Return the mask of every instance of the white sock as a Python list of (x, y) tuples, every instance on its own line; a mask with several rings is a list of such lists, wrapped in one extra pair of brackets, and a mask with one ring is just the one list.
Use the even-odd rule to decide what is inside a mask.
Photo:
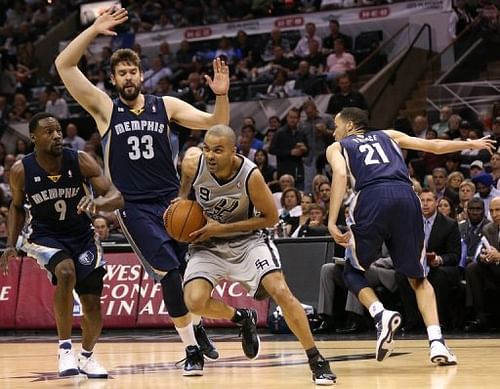
[(72, 342), (71, 337), (70, 339), (60, 340), (59, 341), (59, 347), (64, 343), (68, 343), (70, 346), (70, 350), (72, 347)]
[(438, 339), (442, 339), (442, 335), (441, 328), (439, 325), (431, 325), (427, 327), (427, 330), (429, 341), (437, 340)]
[(196, 326), (200, 324), (201, 322), (201, 316), (193, 314), (192, 312), (191, 314), (191, 318), (194, 326)]
[(198, 344), (195, 338), (193, 325), (191, 321), (186, 327), (178, 328), (180, 327), (175, 327), (185, 347), (194, 345), (198, 345)]
[(85, 349), (82, 346), (81, 353), (82, 355), (88, 358), (93, 354), (93, 351), (89, 351)]
[(384, 311), (384, 307), (382, 303), (379, 301), (375, 301), (377, 302), (372, 303), (369, 308), (369, 312), (373, 319), (378, 313)]

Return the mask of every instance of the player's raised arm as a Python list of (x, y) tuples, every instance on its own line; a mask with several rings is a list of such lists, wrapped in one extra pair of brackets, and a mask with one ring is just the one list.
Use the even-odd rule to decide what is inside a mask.
[(93, 189), (98, 196), (97, 198), (93, 199), (89, 196), (85, 196), (78, 205), (79, 212), (88, 210), (94, 213), (100, 211), (111, 211), (124, 207), (124, 200), (122, 195), (106, 176), (102, 173), (101, 169), (95, 160), (90, 155), (85, 152), (80, 151), (78, 154), (80, 167), (82, 175), (89, 179)]
[(212, 80), (209, 76), (205, 75), (208, 84), (216, 96), (216, 100), (213, 114), (211, 114), (201, 111), (189, 104), (177, 98), (167, 96), (163, 98), (167, 111), (169, 114), (169, 119), (186, 127), (194, 129), (206, 129), (217, 124), (229, 125), (230, 109), (228, 96), (229, 82), (229, 67), (219, 58), (213, 60), (214, 79)]
[(497, 142), (486, 137), (478, 139), (463, 141), (436, 139), (428, 140), (415, 137), (411, 137), (401, 132), (393, 130), (386, 130), (385, 132), (400, 145), (401, 148), (429, 152), (435, 154), (443, 154), (450, 153), (467, 149), (476, 149), (478, 150), (485, 149), (492, 153), (496, 150), (495, 144)]
[(56, 67), (61, 78), (69, 92), (81, 106), (94, 117), (101, 132), (105, 131), (109, 119), (112, 111), (112, 102), (110, 98), (107, 94), (96, 87), (87, 79), (77, 66), (79, 61), (92, 41), (100, 34), (107, 35), (117, 35), (112, 29), (127, 20), (127, 11), (124, 9), (118, 9), (110, 8), (95, 20), (93, 24), (76, 37), (57, 57), (55, 63)]
[(181, 170), (181, 177), (178, 198), (187, 199), (191, 190), (192, 184), (198, 167), (202, 152), (200, 148), (196, 147), (190, 147), (186, 152), (182, 161)]
[(0, 259), (0, 273), (6, 275), (8, 272), (8, 259), (17, 256), (16, 243), (18, 237), (21, 232), (25, 219), (25, 212), (23, 207), (25, 194), (24, 189), (24, 168), (22, 161), (18, 161), (11, 167), (10, 178), (10, 187), (12, 195), (12, 200), (9, 208), (8, 217), (8, 226), (7, 224), (8, 234), (6, 244), (6, 249), (3, 253)]

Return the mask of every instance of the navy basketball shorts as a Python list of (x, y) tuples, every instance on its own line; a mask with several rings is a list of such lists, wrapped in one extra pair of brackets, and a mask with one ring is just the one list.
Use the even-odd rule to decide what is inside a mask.
[(350, 262), (356, 269), (367, 270), (372, 262), (378, 259), (382, 245), (385, 241), (396, 270), (408, 277), (415, 278), (421, 278), (425, 276), (424, 230), (423, 225), (423, 219), (420, 202), (410, 185), (385, 184), (373, 185), (363, 189), (358, 193), (351, 204), (350, 213), (353, 224), (351, 225), (353, 250), (353, 257)]
[(154, 280), (159, 281), (166, 275), (168, 271), (178, 268), (182, 274), (186, 267), (185, 257), (187, 250), (187, 245), (176, 241), (171, 238), (166, 231), (163, 222), (163, 215), (169, 204), (167, 201), (133, 202), (126, 201), (123, 209), (115, 211), (124, 234), (131, 245), (135, 253), (141, 262), (144, 268)]
[(54, 273), (56, 266), (62, 261), (66, 259), (72, 259), (74, 264), (76, 277), (76, 284), (75, 289), (78, 294), (93, 294), (100, 295), (102, 288), (102, 279), (106, 273), (105, 262), (101, 244), (92, 231), (89, 231), (89, 233), (83, 236), (54, 238), (53, 236), (39, 236), (24, 238), (18, 248), (27, 253), (27, 255), (35, 259), (41, 267), (49, 272), (49, 278), (55, 286), (57, 283), (57, 279)]

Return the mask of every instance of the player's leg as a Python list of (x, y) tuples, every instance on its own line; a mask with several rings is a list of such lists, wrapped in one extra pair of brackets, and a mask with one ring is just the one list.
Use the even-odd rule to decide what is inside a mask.
[(76, 282), (76, 274), (73, 262), (66, 253), (61, 251), (51, 259), (48, 267), (51, 269), (57, 280), (54, 297), (54, 311), (59, 340), (59, 349), (58, 353), (59, 367), (59, 376), (69, 376), (79, 374), (75, 355), (72, 348), (71, 333), (73, 318), (73, 296), (72, 292)]
[(86, 374), (88, 378), (107, 378), (108, 374), (105, 368), (100, 365), (96, 360), (93, 354), (94, 347), (101, 333), (102, 327), (101, 300), (101, 295), (103, 287), (103, 278), (106, 271), (102, 268), (97, 268), (82, 280), (77, 282), (76, 290), (80, 297), (83, 313), (81, 320), (82, 334), (82, 349), (78, 356), (78, 364), (79, 370), (82, 374)]
[(336, 378), (335, 374), (331, 370), (329, 364), (320, 353), (317, 348), (314, 341), (305, 312), (301, 304), (291, 292), (281, 272), (276, 271), (267, 273), (261, 280), (261, 285), (275, 302), (280, 306), (287, 324), (290, 329), (299, 340), (307, 355), (310, 367), (313, 374), (312, 378), (315, 383), (321, 385), (334, 385)]

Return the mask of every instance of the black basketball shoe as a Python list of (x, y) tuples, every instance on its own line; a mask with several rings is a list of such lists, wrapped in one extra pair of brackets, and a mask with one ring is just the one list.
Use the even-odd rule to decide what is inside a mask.
[(332, 371), (330, 367), (329, 362), (322, 357), (319, 353), (318, 355), (310, 359), (309, 360), (309, 365), (312, 372), (312, 378), (313, 382), (317, 385), (331, 385), (335, 384), (336, 380), (336, 375)]
[(257, 321), (257, 312), (253, 309), (238, 309), (238, 315), (240, 317), (236, 322), (237, 325), (240, 326), (240, 334), (242, 337), (242, 347), (245, 355), (248, 359), (252, 360), (257, 358), (259, 354), (260, 348), (260, 341), (259, 337), (257, 333), (256, 325)]
[(219, 358), (219, 354), (213, 342), (209, 338), (201, 322), (197, 325), (194, 325), (194, 331), (196, 340), (203, 354), (207, 359), (215, 361)]
[(204, 361), (203, 354), (198, 346), (187, 346), (186, 349), (186, 357), (184, 361), (183, 374), (185, 376), (203, 376), (203, 371)]

